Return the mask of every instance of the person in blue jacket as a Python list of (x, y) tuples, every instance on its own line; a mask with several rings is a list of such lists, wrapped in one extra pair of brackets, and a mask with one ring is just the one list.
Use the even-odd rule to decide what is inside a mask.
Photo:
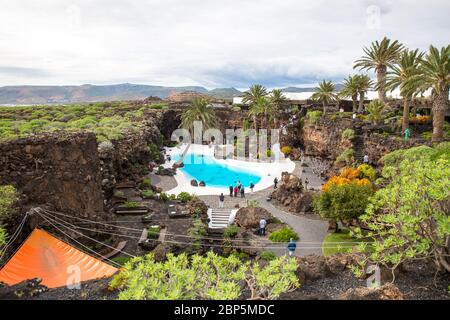
[(294, 253), (296, 249), (296, 244), (293, 239), (292, 237), (288, 243), (287, 248), (289, 252), (289, 256), (292, 256)]

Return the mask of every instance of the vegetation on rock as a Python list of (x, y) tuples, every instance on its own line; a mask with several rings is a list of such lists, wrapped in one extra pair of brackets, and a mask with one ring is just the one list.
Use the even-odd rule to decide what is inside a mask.
[(284, 242), (288, 242), (291, 238), (294, 240), (299, 240), (299, 237), (295, 231), (288, 227), (284, 227), (284, 228), (278, 230), (270, 233), (269, 238), (272, 242), (277, 242), (279, 243)]

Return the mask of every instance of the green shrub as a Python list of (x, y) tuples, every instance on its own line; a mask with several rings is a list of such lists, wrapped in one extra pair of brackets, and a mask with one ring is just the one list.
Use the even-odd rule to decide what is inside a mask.
[(12, 207), (14, 203), (18, 198), (18, 195), (16, 190), (13, 186), (9, 185), (3, 185), (5, 186), (0, 186), (0, 220), (1, 220), (6, 217), (12, 213)]
[(188, 202), (192, 200), (192, 196), (187, 192), (182, 192), (177, 196), (177, 200), (178, 200), (184, 203)]
[(307, 116), (311, 124), (317, 124), (318, 121), (322, 115), (322, 111), (308, 111)]
[(360, 176), (359, 176), (361, 179), (366, 178), (370, 180), (370, 181), (374, 181), (376, 177), (376, 170), (371, 166), (367, 164), (362, 164), (357, 168), (360, 172)]
[(142, 186), (145, 187), (150, 187), (151, 185), (151, 178), (147, 177), (143, 179), (142, 182)]
[(159, 147), (155, 144), (151, 144), (147, 147), (149, 147), (149, 150), (150, 156), (152, 160), (156, 160), (160, 158), (160, 152)]
[(193, 240), (192, 247), (195, 249), (200, 249), (203, 238), (207, 235), (207, 225), (200, 219), (194, 219), (192, 225), (188, 230), (188, 234)]
[(348, 128), (344, 130), (342, 134), (342, 138), (346, 139), (351, 140), (354, 138), (355, 134), (354, 130), (350, 128)]
[(353, 162), (354, 150), (351, 148), (349, 148), (345, 150), (336, 158), (336, 164), (344, 164), (349, 165)]
[(148, 230), (148, 238), (153, 239), (158, 239), (160, 234), (161, 228), (160, 226), (151, 226)]
[(422, 134), (421, 132), (421, 137), (426, 140), (429, 140), (429, 142), (432, 138), (432, 132), (423, 132)]
[(371, 185), (358, 185), (355, 183), (348, 183), (350, 184), (334, 185), (330, 186), (327, 192), (321, 192), (319, 196), (315, 197), (313, 201), (313, 205), (315, 212), (319, 214), (323, 218), (337, 221), (354, 219), (357, 218), (364, 213), (369, 203), (369, 197), (374, 194)]
[(114, 192), (114, 196), (120, 198), (124, 198), (125, 196), (124, 192), (119, 190), (115, 191)]
[(142, 196), (145, 198), (152, 198), (155, 194), (155, 192), (154, 191), (150, 189), (147, 189), (142, 191)]
[(285, 155), (287, 156), (291, 154), (293, 150), (293, 148), (289, 146), (285, 146), (281, 148), (281, 152)]
[(224, 231), (223, 236), (227, 238), (234, 238), (238, 233), (240, 229), (235, 225), (229, 225)]
[(271, 261), (276, 259), (277, 258), (276, 254), (272, 251), (264, 251), (260, 254), (260, 258), (265, 261)]
[(279, 230), (273, 232), (269, 235), (269, 239), (273, 242), (288, 242), (291, 238), (295, 240), (296, 240), (300, 239), (296, 232), (291, 229), (291, 228), (286, 227)]
[(254, 300), (259, 299), (270, 300), (279, 298), (281, 294), (295, 290), (300, 286), (296, 275), (297, 261), (286, 257), (281, 257), (271, 261), (263, 267), (249, 261), (244, 262), (234, 255), (223, 257), (210, 251), (205, 256), (195, 255), (189, 257), (184, 253), (177, 256), (169, 253), (165, 262), (155, 262), (153, 254), (135, 258), (129, 261), (113, 279), (110, 283), (111, 289), (120, 290), (118, 298), (122, 300), (197, 300), (201, 299), (214, 300), (230, 300), (242, 298), (242, 291), (252, 292), (250, 299)]
[(141, 203), (139, 202), (128, 201), (123, 204), (124, 209), (125, 208), (131, 209), (133, 208), (137, 208), (141, 206)]
[(256, 200), (248, 200), (247, 203), (247, 207), (252, 208), (256, 208), (260, 206), (259, 202)]

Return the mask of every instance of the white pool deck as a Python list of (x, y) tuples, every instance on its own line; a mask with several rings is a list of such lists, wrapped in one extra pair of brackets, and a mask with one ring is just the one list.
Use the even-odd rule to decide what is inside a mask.
[[(234, 167), (246, 170), (261, 176), (261, 180), (255, 186), (254, 191), (260, 191), (271, 187), (276, 176), (280, 180), (283, 172), (287, 172), (292, 173), (295, 168), (295, 163), (288, 158), (285, 159), (283, 154), (279, 153), (279, 148), (273, 148), (273, 152), (277, 152), (280, 156), (278, 160), (271, 162), (266, 162), (255, 160), (249, 161), (230, 159), (216, 159), (217, 162), (229, 167)], [(213, 187), (209, 186), (201, 187), (197, 187), (191, 186), (191, 177), (183, 172), (183, 170), (178, 169), (174, 177), (178, 186), (166, 192), (169, 194), (173, 194), (177, 195), (182, 192), (186, 192), (198, 195), (219, 195), (223, 192), (226, 196), (229, 192), (228, 187)], [(214, 157), (214, 146), (195, 144), (190, 144), (188, 154), (201, 154)], [(187, 144), (183, 144), (173, 148), (166, 148), (166, 154), (172, 157), (186, 150)], [(163, 166), (170, 169), (176, 161), (171, 160), (170, 162), (166, 162)]]

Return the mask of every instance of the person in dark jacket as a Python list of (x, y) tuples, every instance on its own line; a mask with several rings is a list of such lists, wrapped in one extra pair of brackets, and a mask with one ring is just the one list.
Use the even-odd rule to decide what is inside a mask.
[(243, 185), (241, 185), (240, 192), (241, 198), (245, 198), (245, 189)]
[(274, 189), (277, 189), (278, 180), (277, 177), (275, 177), (274, 182)]
[(293, 239), (292, 237), (288, 243), (287, 248), (289, 252), (289, 256), (292, 256), (294, 253), (296, 249), (296, 244)]
[(230, 185), (229, 188), (229, 193), (230, 197), (233, 197), (233, 186)]
[(222, 192), (221, 195), (219, 197), (219, 208), (224, 208), (224, 202), (225, 198)]

